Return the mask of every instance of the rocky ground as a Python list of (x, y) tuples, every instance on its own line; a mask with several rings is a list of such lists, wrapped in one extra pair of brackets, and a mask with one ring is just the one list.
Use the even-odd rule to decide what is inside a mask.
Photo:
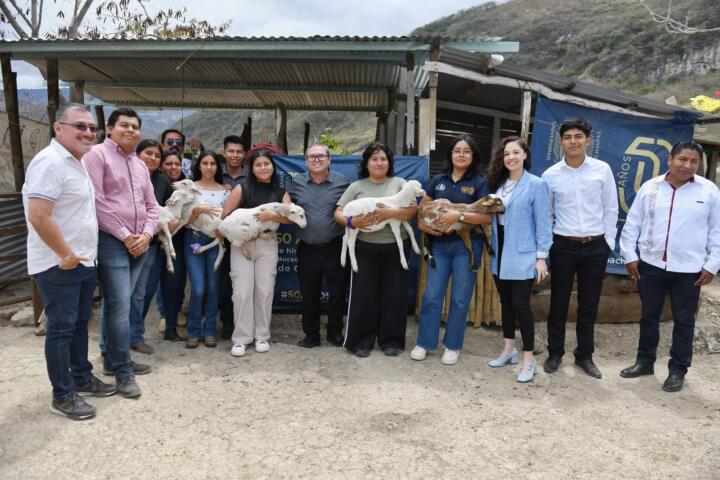
[[(619, 371), (633, 362), (638, 325), (598, 325), (596, 362), (604, 374), (602, 380), (591, 379), (575, 367), (569, 354), (559, 372), (549, 376), (541, 371), (532, 384), (516, 384), (517, 367), (492, 369), (486, 365), (502, 345), (500, 330), (468, 327), (465, 348), (457, 366), (442, 366), (438, 352), (419, 363), (406, 354), (390, 359), (376, 349), (368, 359), (359, 359), (327, 344), (309, 351), (295, 346), (300, 330), (298, 316), (275, 316), (273, 326), (273, 342), (271, 352), (257, 355), (251, 348), (246, 358), (231, 358), (227, 341), (212, 349), (185, 350), (181, 344), (161, 341), (155, 315), (148, 318), (148, 342), (156, 348), (154, 355), (135, 358), (153, 365), (153, 373), (137, 378), (144, 394), (136, 401), (117, 396), (90, 400), (99, 409), (96, 419), (76, 423), (49, 413), (50, 389), (45, 370), (42, 338), (34, 336), (32, 327), (13, 327), (5, 320), (0, 329), (0, 479), (207, 478), (522, 478), (585, 479), (720, 478), (720, 356), (706, 353), (710, 348), (699, 346), (683, 392), (670, 394), (662, 391), (671, 325), (664, 324), (656, 376), (630, 380), (619, 378)], [(705, 301), (699, 324), (717, 322), (715, 296)], [(99, 367), (96, 320), (91, 324), (91, 360)], [(414, 345), (416, 322), (411, 319), (408, 331), (408, 349)], [(538, 333), (543, 336), (546, 324), (538, 323)], [(569, 334), (568, 350), (572, 349), (573, 334)], [(718, 340), (711, 331), (706, 338)]]

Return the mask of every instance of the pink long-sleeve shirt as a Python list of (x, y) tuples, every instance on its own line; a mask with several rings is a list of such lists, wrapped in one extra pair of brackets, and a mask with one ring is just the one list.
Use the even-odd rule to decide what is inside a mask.
[(156, 200), (147, 167), (136, 155), (134, 151), (130, 154), (124, 153), (117, 143), (107, 137), (103, 143), (93, 146), (91, 150), (83, 156), (82, 161), (94, 186), (96, 194), (96, 212), (100, 231), (110, 234), (122, 241), (133, 234), (147, 233), (151, 236), (154, 234), (158, 220), (159, 206)]

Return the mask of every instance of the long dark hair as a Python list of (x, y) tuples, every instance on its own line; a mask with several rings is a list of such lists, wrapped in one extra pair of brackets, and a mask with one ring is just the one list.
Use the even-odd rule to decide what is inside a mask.
[(493, 154), (488, 168), (487, 179), (489, 184), (492, 189), (497, 189), (506, 181), (509, 175), (509, 171), (504, 164), (504, 152), (506, 145), (512, 142), (516, 142), (522, 148), (526, 155), (523, 165), (525, 170), (530, 170), (532, 165), (531, 153), (527, 144), (516, 136), (512, 136), (503, 138)]
[(269, 151), (262, 149), (253, 151), (250, 156), (246, 159), (247, 171), (246, 179), (243, 185), (243, 197), (248, 200), (253, 198), (255, 187), (259, 182), (253, 170), (254, 163), (259, 157), (264, 157), (269, 159), (273, 167), (273, 172), (270, 179), (270, 184), (274, 187), (279, 185), (277, 170), (277, 167)]
[(215, 182), (221, 184), (223, 183), (223, 179), (222, 162), (224, 161), (223, 157), (219, 154), (212, 151), (205, 150), (200, 153), (197, 159), (192, 168), (192, 172), (193, 180), (196, 181), (200, 180), (202, 177), (200, 166), (201, 162), (204, 158), (209, 156), (212, 157), (216, 165), (216, 171), (214, 177)]
[(453, 139), (446, 154), (446, 173), (452, 173), (454, 167), (452, 161), (452, 152), (457, 144), (462, 141), (464, 141), (469, 145), (472, 152), (472, 159), (471, 163), (468, 167), (466, 174), (472, 175), (477, 174), (480, 163), (480, 156), (479, 149), (476, 142), (473, 137), (467, 134), (460, 134)]
[(373, 142), (364, 149), (361, 162), (358, 168), (358, 179), (369, 178), (369, 172), (367, 166), (371, 156), (378, 151), (383, 151), (387, 156), (389, 165), (386, 177), (394, 177), (394, 162), (392, 150), (384, 144), (377, 142)]

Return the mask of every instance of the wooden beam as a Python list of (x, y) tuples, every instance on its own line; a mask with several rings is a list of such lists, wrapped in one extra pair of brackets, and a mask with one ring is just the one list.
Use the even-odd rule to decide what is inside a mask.
[(275, 110), (276, 120), (276, 145), (280, 147), (285, 153), (288, 153), (287, 138), (287, 110), (283, 104), (278, 103)]
[(520, 136), (522, 141), (526, 144), (528, 144), (530, 125), (531, 114), (532, 106), (532, 95), (530, 91), (526, 90), (523, 93), (521, 115), (521, 132)]
[(3, 81), (3, 87), (6, 111), (8, 116), (8, 128), (9, 132), (14, 182), (16, 192), (21, 192), (25, 179), (24, 161), (23, 159), (18, 97), (17, 94), (17, 74), (12, 71), (10, 54), (4, 53), (0, 55), (0, 59)]
[(415, 144), (415, 79), (414, 72), (415, 64), (414, 55), (408, 52), (406, 62), (407, 77), (406, 86), (406, 120), (405, 131), (404, 152), (409, 155), (413, 155), (416, 151)]
[(493, 109), (481, 107), (443, 100), (438, 100), (437, 103), (438, 108), (460, 111), (489, 117), (493, 118), (496, 117), (507, 120), (517, 121), (521, 121), (521, 115)]
[(310, 125), (307, 121), (304, 124), (303, 146), (303, 155), (307, 151), (309, 144), (310, 129)]
[(84, 80), (76, 80), (70, 88), (70, 103), (84, 104)]
[(55, 134), (53, 126), (56, 120), (56, 113), (60, 106), (59, 77), (59, 73), (58, 58), (48, 58), (46, 61), (46, 66), (48, 101), (47, 105), (48, 117), (48, 122), (50, 130), (50, 138), (54, 138)]
[(106, 133), (106, 125), (103, 107), (102, 105), (96, 105), (95, 108), (96, 121), (98, 126), (97, 137), (96, 142), (100, 143), (104, 141)]

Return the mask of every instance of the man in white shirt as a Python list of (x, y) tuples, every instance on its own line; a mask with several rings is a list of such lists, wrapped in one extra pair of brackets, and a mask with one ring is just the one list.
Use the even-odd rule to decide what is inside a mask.
[(577, 274), (577, 318), (576, 322), (577, 347), (574, 351), (575, 362), (586, 374), (601, 379), (601, 373), (591, 358), (594, 351), (594, 328), (606, 265), (610, 252), (614, 249), (617, 230), (618, 207), (617, 190), (612, 172), (607, 163), (586, 155), (586, 150), (590, 142), (591, 126), (585, 119), (573, 118), (564, 121), (560, 128), (560, 141), (564, 154), (563, 159), (545, 171), (542, 177), (549, 185), (553, 218), (553, 243), (550, 253), (551, 277), (551, 302), (548, 320), (548, 348), (549, 356), (544, 365), (545, 372), (550, 373), (557, 371), (565, 351), (565, 329), (570, 298), (574, 279)]
[(82, 105), (72, 104), (60, 112), (58, 119), (53, 125), (55, 138), (33, 158), (27, 170), (25, 183), (22, 189), (24, 209), (28, 226), (27, 253), (28, 272), (35, 280), (42, 295), (47, 321), (45, 352), (48, 373), (53, 389), (52, 412), (76, 420), (81, 420), (94, 417), (97, 409), (84, 401), (80, 395), (103, 397), (116, 394), (116, 386), (103, 383), (92, 374), (92, 365), (88, 360), (88, 322), (92, 315), (92, 299), (96, 284), (96, 261), (98, 241), (98, 226), (95, 209), (95, 191), (88, 175), (79, 158), (95, 143), (97, 126), (88, 108)]
[(695, 315), (697, 310), (701, 286), (711, 282), (720, 267), (720, 193), (714, 183), (696, 174), (703, 152), (702, 147), (693, 141), (678, 142), (672, 149), (668, 162), (668, 172), (643, 184), (633, 202), (620, 238), (620, 249), (630, 275), (637, 280), (638, 291), (642, 303), (638, 352), (635, 364), (623, 370), (621, 376), (627, 378), (653, 374), (659, 337), (659, 322), (666, 294), (670, 296), (674, 323), (668, 368), (669, 374), (662, 387), (667, 392), (680, 391), (692, 357)]

